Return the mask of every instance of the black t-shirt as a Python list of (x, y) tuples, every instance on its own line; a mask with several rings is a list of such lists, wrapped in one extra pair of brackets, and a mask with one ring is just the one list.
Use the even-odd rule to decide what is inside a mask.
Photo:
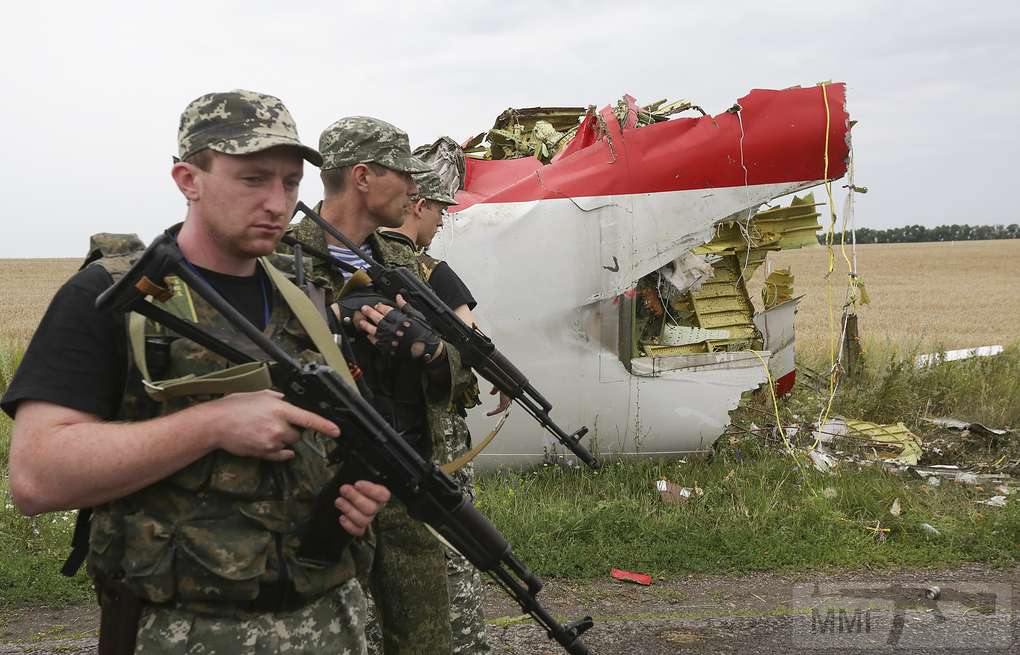
[[(95, 303), (97, 296), (112, 284), (112, 279), (106, 270), (98, 266), (89, 266), (76, 274), (58, 290), (37, 329), (0, 405), (13, 419), (19, 403), (24, 400), (44, 401), (95, 415), (105, 420), (115, 419), (124, 391), (127, 373), (127, 335), (124, 315), (96, 310)], [(194, 267), (204, 278), (247, 318), (257, 326), (264, 327), (272, 299), (271, 286), (260, 266), (254, 276), (240, 277), (222, 274)]]
[(429, 284), (433, 290), (452, 310), (462, 305), (467, 305), (469, 309), (473, 310), (477, 304), (466, 284), (461, 279), (445, 261), (441, 261), (434, 269), (429, 279)]

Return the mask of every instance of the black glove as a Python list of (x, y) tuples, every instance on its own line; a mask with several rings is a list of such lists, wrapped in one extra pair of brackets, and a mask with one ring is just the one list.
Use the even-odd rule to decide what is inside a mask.
[(406, 304), (403, 309), (393, 307), (377, 325), (376, 345), (384, 354), (414, 359), (422, 358), (425, 363), (432, 361), (441, 344), (441, 339), (426, 321), (422, 314)]
[[(426, 363), (432, 362), (441, 343), (439, 335), (435, 333), (422, 314), (406, 303), (403, 309), (397, 308), (391, 300), (368, 288), (356, 290), (339, 300), (341, 323), (351, 329), (350, 336), (355, 336), (352, 323), (353, 316), (365, 305), (372, 307), (383, 304), (393, 308), (377, 326), (377, 341), (375, 345), (379, 350), (388, 355), (417, 359), (421, 358)], [(417, 348), (413, 348), (416, 343), (423, 344)]]

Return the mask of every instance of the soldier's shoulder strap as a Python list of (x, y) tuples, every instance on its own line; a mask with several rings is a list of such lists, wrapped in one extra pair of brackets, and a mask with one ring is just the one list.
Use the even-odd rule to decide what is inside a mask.
[(420, 274), (424, 281), (428, 282), (435, 270), (442, 261), (435, 258), (425, 252), (421, 252), (417, 256)]

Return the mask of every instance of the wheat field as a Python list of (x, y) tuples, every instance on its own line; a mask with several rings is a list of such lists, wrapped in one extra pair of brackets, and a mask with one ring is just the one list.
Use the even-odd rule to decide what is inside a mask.
[[(858, 307), (860, 333), (867, 346), (884, 350), (929, 352), (938, 348), (953, 349), (999, 344), (1006, 345), (1020, 341), (1020, 240), (858, 245), (857, 250), (857, 270), (870, 298), (870, 304)], [(794, 251), (770, 253), (769, 260), (774, 268), (790, 267), (795, 277), (794, 294), (804, 296), (799, 306), (796, 322), (798, 348), (800, 352), (826, 350), (829, 333), (829, 305), (838, 324), (846, 290), (848, 268), (839, 247), (835, 248), (836, 270), (826, 281), (828, 259), (825, 247), (819, 246)], [(759, 303), (764, 266), (748, 286), (752, 296)], [(827, 300), (827, 282), (830, 289), (831, 301)]]
[(0, 329), (0, 341), (28, 342), (50, 301), (61, 284), (73, 274), (81, 263), (81, 259), (0, 259)]
[[(861, 333), (867, 344), (890, 345), (899, 350), (929, 350), (941, 347), (949, 349), (1018, 342), (1020, 336), (1020, 240), (907, 244), (870, 244), (857, 247), (858, 270), (872, 301), (859, 309)], [(26, 343), (58, 286), (78, 268), (79, 259), (0, 259), (0, 340)], [(795, 276), (794, 293), (803, 296), (797, 316), (798, 350), (825, 350), (829, 333), (826, 285), (827, 254), (822, 246), (769, 254), (772, 267), (790, 267)], [(846, 263), (836, 248), (836, 271), (829, 279), (832, 310), (838, 322), (846, 286)], [(764, 266), (747, 286), (758, 303)]]

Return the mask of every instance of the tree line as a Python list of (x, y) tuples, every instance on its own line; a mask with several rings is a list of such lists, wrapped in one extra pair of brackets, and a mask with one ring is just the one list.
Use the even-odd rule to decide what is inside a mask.
[[(1015, 223), (1008, 225), (962, 225), (956, 224), (931, 227), (916, 225), (885, 229), (857, 228), (856, 233), (856, 243), (900, 243), (1011, 239), (1020, 238), (1020, 225)], [(825, 244), (825, 232), (818, 234), (819, 244)], [(837, 233), (836, 237), (837, 243), (840, 237)]]

